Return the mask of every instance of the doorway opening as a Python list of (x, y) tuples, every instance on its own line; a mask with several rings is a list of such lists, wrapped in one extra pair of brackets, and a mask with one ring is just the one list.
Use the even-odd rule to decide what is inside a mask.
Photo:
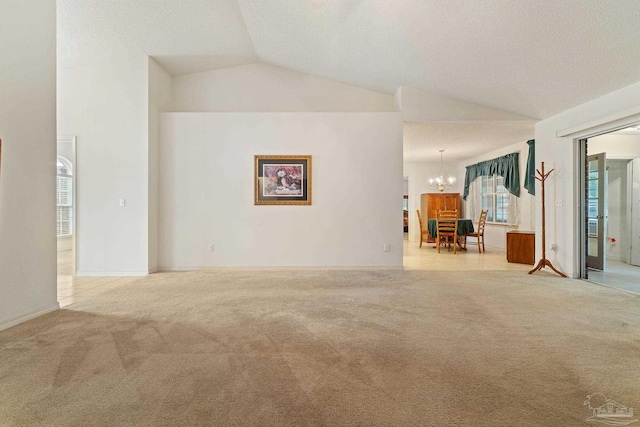
[(403, 236), (404, 240), (408, 240), (409, 224), (409, 216), (408, 183), (408, 177), (404, 177), (403, 180)]
[(640, 124), (579, 141), (582, 161), (585, 167), (581, 177), (582, 200), (581, 225), (583, 235), (582, 242), (581, 278), (601, 284), (640, 294)]
[(67, 138), (59, 138), (57, 142), (56, 183), (56, 198), (57, 204), (56, 215), (57, 247), (57, 271), (59, 282), (61, 277), (68, 277), (76, 275), (76, 174), (75, 136)]

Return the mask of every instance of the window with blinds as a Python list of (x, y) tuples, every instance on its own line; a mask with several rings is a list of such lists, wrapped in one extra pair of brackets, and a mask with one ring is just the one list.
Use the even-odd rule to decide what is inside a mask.
[(487, 221), (489, 222), (502, 223), (509, 223), (509, 194), (504, 185), (503, 177), (496, 175), (492, 175), (490, 176), (481, 176), (481, 208), (484, 210), (488, 210)]
[(71, 236), (73, 227), (73, 180), (71, 173), (70, 163), (63, 158), (58, 157), (57, 172), (57, 228), (57, 237)]

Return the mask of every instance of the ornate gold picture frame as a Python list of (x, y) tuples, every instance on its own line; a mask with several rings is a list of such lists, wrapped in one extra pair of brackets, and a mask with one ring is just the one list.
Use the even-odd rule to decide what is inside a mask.
[(311, 205), (312, 199), (312, 156), (308, 155), (255, 155), (255, 193), (254, 205)]

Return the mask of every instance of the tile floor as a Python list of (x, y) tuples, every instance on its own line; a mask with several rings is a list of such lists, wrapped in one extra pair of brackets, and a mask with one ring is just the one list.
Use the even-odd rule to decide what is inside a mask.
[(72, 250), (58, 252), (58, 265), (57, 286), (58, 300), (61, 308), (105, 292), (111, 289), (130, 283), (140, 277), (80, 277), (71, 275), (72, 268), (71, 265)]
[(603, 285), (620, 289), (638, 294), (640, 294), (640, 267), (627, 264), (620, 261), (611, 260), (607, 260), (605, 272), (594, 270), (588, 270), (588, 280)]
[(65, 307), (74, 303), (103, 293), (120, 286), (130, 283), (135, 280), (139, 279), (139, 277), (82, 277), (63, 275), (58, 275), (58, 300), (61, 307)]
[(442, 248), (440, 253), (438, 253), (433, 243), (423, 244), (422, 248), (419, 248), (419, 242), (415, 241), (408, 241), (405, 232), (404, 248), (404, 266), (405, 270), (442, 270), (446, 271), (459, 270), (518, 270), (527, 271), (531, 270), (534, 266), (530, 265), (510, 263), (506, 261), (506, 252), (486, 247), (486, 252), (479, 254), (476, 242), (469, 241), (467, 251), (458, 251), (454, 256), (453, 251), (450, 252)]

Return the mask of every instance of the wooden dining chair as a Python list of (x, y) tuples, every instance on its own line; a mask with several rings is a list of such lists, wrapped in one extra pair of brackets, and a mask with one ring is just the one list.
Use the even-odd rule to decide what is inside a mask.
[(445, 242), (445, 238), (450, 250), (452, 242), (454, 254), (456, 254), (457, 244), (458, 210), (453, 211), (438, 211), (437, 216), (437, 228), (436, 245), (438, 253), (440, 253), (441, 244)]
[(416, 210), (419, 222), (420, 232), (420, 243), (419, 248), (421, 248), (424, 241), (426, 243), (429, 236), (429, 231), (423, 227), (423, 225), (420, 210)]
[(475, 232), (467, 234), (466, 237), (477, 237), (478, 253), (485, 253), (484, 234), (485, 228), (488, 212), (488, 210), (482, 210), (479, 217), (478, 224), (478, 228)]

